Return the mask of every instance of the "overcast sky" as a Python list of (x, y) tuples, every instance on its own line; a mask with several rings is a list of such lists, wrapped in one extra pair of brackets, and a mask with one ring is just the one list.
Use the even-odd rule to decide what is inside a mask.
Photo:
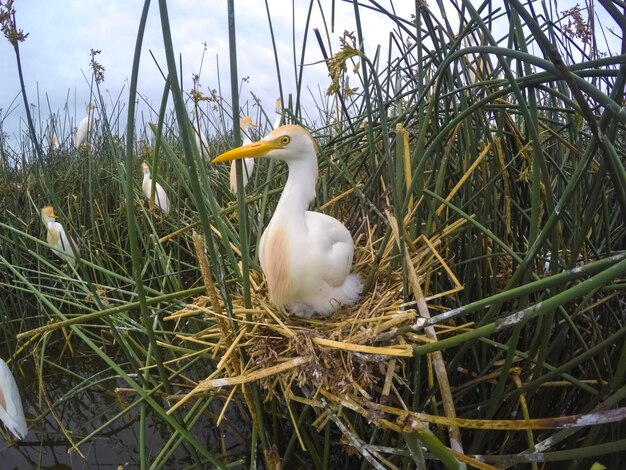
[[(16, 0), (18, 27), (29, 34), (27, 40), (19, 45), (29, 101), (40, 112), (44, 122), (50, 111), (63, 113), (67, 102), (70, 118), (80, 120), (84, 115), (84, 104), (89, 101), (90, 48), (103, 51), (95, 59), (105, 67), (105, 80), (102, 87), (106, 100), (115, 101), (122, 91), (121, 102), (126, 103), (135, 42), (143, 2), (128, 0)], [(201, 83), (205, 92), (218, 86), (216, 61), (219, 56), (222, 95), (230, 101), (227, 5), (227, 1), (169, 0), (168, 5), (175, 52), (182, 55), (184, 90), (189, 91), (192, 86), (191, 74), (199, 71), (203, 53)], [(250, 90), (260, 97), (266, 110), (273, 111), (275, 99), (279, 96), (277, 76), (264, 0), (235, 1), (239, 77), (251, 77), (242, 90), (242, 102), (250, 98)], [(299, 61), (309, 0), (295, 0), (296, 10), (292, 12), (291, 3), (284, 0), (270, 0), (269, 5), (274, 31), (277, 38), (284, 93), (294, 93), (293, 17), (296, 23), (295, 42)], [(161, 68), (166, 69), (158, 3), (153, 0), (145, 36), (140, 71), (139, 92), (158, 108), (163, 90), (163, 80), (149, 51), (153, 53)], [(0, 46), (0, 105), (3, 130), (12, 135), (26, 131), (18, 76), (12, 47), (3, 37)], [(372, 26), (366, 32), (368, 45), (372, 48), (379, 43), (386, 44), (393, 23), (362, 8), (363, 23)], [(334, 39), (344, 31), (355, 29), (352, 5), (338, 0)], [(311, 63), (321, 60), (322, 56), (313, 35), (312, 27), (323, 29), (322, 17), (316, 4), (311, 21), (306, 61)], [(326, 88), (329, 83), (325, 63), (307, 66), (306, 77), (309, 86)], [(408, 18), (413, 9), (403, 0), (403, 15)], [(330, 2), (322, 1), (326, 9), (327, 20), (330, 24)]]
[[(73, 126), (85, 115), (84, 106), (89, 101), (90, 49), (103, 51), (95, 59), (105, 67), (105, 79), (102, 89), (108, 104), (119, 99), (125, 105), (128, 99), (128, 86), (137, 31), (143, 2), (138, 0), (15, 0), (18, 26), (30, 35), (20, 47), (28, 97), (38, 122), (45, 122), (50, 112), (65, 115), (65, 105)], [(198, 73), (204, 52), (201, 78), (202, 90), (206, 92), (219, 86), (216, 61), (219, 56), (222, 95), (229, 101), (227, 1), (170, 0), (168, 4), (173, 41), (177, 57), (182, 56), (184, 91), (192, 89), (192, 73)], [(277, 77), (265, 4), (264, 0), (235, 1), (236, 15), (238, 69), (239, 77), (251, 77), (242, 90), (241, 103), (250, 100), (250, 90), (260, 97), (267, 112), (273, 111), (274, 101), (279, 94)], [(275, 35), (277, 39), (284, 93), (295, 93), (293, 41), (298, 63), (300, 58), (309, 0), (295, 0), (295, 13), (289, 0), (268, 0)], [(158, 3), (153, 0), (144, 41), (138, 91), (157, 109), (160, 103), (164, 82), (149, 51), (153, 53), (161, 68), (166, 69)], [(0, 37), (0, 101), (2, 129), (13, 137), (26, 130), (18, 77), (12, 46)], [(318, 3), (323, 5), (326, 21), (330, 29), (332, 1), (323, 0), (314, 3), (307, 46), (305, 83), (316, 91), (318, 86), (324, 89), (330, 84), (325, 64), (319, 62), (322, 56), (311, 28), (325, 29)], [(372, 54), (379, 43), (385, 49), (393, 23), (382, 15), (361, 7), (360, 12), (364, 29), (366, 54)], [(335, 26), (331, 35), (335, 53), (338, 48), (337, 38), (345, 30), (356, 30), (352, 3), (336, 1)], [(409, 19), (414, 7), (414, 1), (398, 0), (393, 3), (400, 17)], [(559, 10), (573, 6), (576, 1), (559, 1)], [(381, 5), (390, 8), (390, 0), (378, 0)], [(143, 118), (153, 119), (142, 106)], [(305, 107), (314, 107), (311, 99), (304, 102)], [(295, 37), (292, 29), (295, 18)]]

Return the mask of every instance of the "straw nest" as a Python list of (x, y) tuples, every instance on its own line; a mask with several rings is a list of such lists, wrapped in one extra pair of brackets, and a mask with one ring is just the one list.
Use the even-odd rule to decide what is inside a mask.
[[(182, 309), (169, 316), (166, 320), (178, 322), (193, 316), (196, 321), (206, 322), (206, 328), (196, 334), (181, 333), (176, 335), (182, 346), (194, 343), (193, 358), (199, 353), (196, 346), (201, 345), (201, 353), (210, 355), (218, 362), (215, 370), (209, 377), (194, 384), (191, 390), (173, 405), (172, 411), (194, 397), (215, 393), (218, 388), (227, 395), (222, 415), (236, 392), (241, 391), (253, 418), (255, 414), (247, 385), (254, 381), (258, 383), (266, 400), (276, 396), (289, 407), (291, 400), (319, 408), (326, 407), (329, 402), (350, 400), (356, 407), (371, 410), (373, 404), (392, 404), (402, 410), (401, 391), (408, 386), (404, 371), (404, 361), (413, 356), (413, 345), (435, 340), (432, 328), (417, 334), (417, 330), (431, 311), (443, 309), (441, 300), (462, 288), (442, 255), (462, 221), (449, 226), (430, 239), (421, 236), (412, 240), (405, 230), (401, 250), (398, 226), (392, 214), (386, 214), (395, 237), (377, 238), (378, 229), (365, 221), (361, 235), (356, 239), (355, 267), (369, 287), (358, 305), (343, 308), (326, 320), (308, 320), (289, 315), (268, 303), (266, 287), (262, 275), (255, 271), (250, 272), (252, 309), (245, 309), (242, 295), (233, 292), (232, 300), (233, 310), (230, 316), (217, 292), (205, 257), (202, 238), (194, 233), (194, 241), (207, 292)], [(428, 292), (432, 276), (443, 276), (448, 280), (436, 284), (451, 286), (446, 292)], [(408, 274), (410, 296), (404, 295), (402, 259)]]

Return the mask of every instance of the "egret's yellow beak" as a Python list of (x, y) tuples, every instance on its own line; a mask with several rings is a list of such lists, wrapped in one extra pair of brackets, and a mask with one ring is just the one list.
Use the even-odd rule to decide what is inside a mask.
[(275, 149), (282, 148), (281, 146), (272, 141), (261, 140), (244, 146), (233, 149), (222, 154), (212, 160), (212, 163), (216, 163), (241, 159), (244, 158), (254, 158), (265, 157), (268, 152)]

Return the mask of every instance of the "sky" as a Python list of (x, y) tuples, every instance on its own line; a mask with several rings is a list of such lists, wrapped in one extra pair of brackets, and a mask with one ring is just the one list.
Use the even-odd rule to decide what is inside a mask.
[[(20, 47), (28, 98), (37, 122), (45, 126), (47, 116), (55, 112), (65, 117), (64, 132), (68, 135), (85, 114), (85, 104), (90, 101), (90, 49), (101, 50), (96, 59), (105, 69), (105, 80), (101, 87), (110, 114), (116, 101), (123, 103), (125, 117), (129, 81), (136, 38), (143, 2), (139, 0), (15, 0), (18, 27), (29, 35)], [(230, 102), (227, 1), (171, 0), (167, 2), (176, 58), (182, 57), (183, 90), (189, 92), (192, 87), (192, 73), (200, 73), (201, 91), (207, 93), (221, 84), (221, 95)], [(259, 97), (266, 112), (272, 113), (275, 99), (279, 96), (277, 76), (264, 0), (235, 0), (238, 72), (239, 78), (250, 77), (242, 86), (240, 103), (252, 103), (250, 91)], [(277, 41), (284, 94), (295, 93), (294, 61), (299, 62), (310, 0), (296, 0), (292, 2), (283, 0), (267, 0)], [(313, 3), (305, 61), (304, 83), (316, 93), (331, 82), (312, 28), (319, 28), (325, 38), (324, 23), (331, 29), (331, 4), (336, 6), (334, 30), (329, 31), (335, 53), (338, 49), (338, 37), (346, 30), (356, 30), (352, 2), (321, 0)], [(154, 0), (151, 4), (141, 61), (138, 91), (147, 104), (140, 100), (137, 121), (155, 120), (148, 107), (158, 109), (165, 84), (158, 68), (166, 69), (158, 1)], [(13, 48), (0, 36), (0, 122), (2, 130), (15, 140), (27, 130)], [(373, 56), (376, 46), (381, 45), (383, 58), (393, 23), (384, 16), (361, 6), (360, 13), (364, 31), (366, 55)], [(397, 0), (393, 3), (399, 16), (409, 19), (414, 10), (415, 1)], [(560, 11), (575, 5), (576, 1), (560, 0), (558, 4)], [(304, 108), (311, 110), (316, 104), (305, 92)], [(381, 5), (390, 9), (390, 0), (378, 0)], [(450, 6), (449, 18), (456, 15)]]
[[(109, 109), (118, 99), (125, 104), (128, 100), (128, 89), (136, 38), (143, 2), (136, 0), (15, 0), (17, 26), (28, 34), (26, 41), (19, 44), (28, 98), (37, 120), (44, 123), (51, 113), (63, 112), (66, 104), (72, 127), (85, 116), (85, 104), (90, 101), (90, 49), (101, 50), (95, 59), (105, 67), (105, 80), (101, 87)], [(184, 92), (192, 89), (192, 74), (200, 72), (201, 90), (206, 93), (221, 84), (222, 95), (230, 102), (227, 1), (169, 0), (168, 7), (176, 59), (182, 56), (183, 70), (182, 77)], [(250, 90), (259, 97), (266, 112), (273, 112), (275, 99), (279, 96), (277, 76), (265, 3), (261, 0), (235, 1), (235, 16), (239, 78), (249, 77), (249, 81), (243, 84), (241, 102), (251, 99)], [(294, 12), (289, 1), (269, 0), (269, 6), (275, 35), (277, 39), (284, 93), (295, 93), (293, 42), (299, 62), (309, 0), (296, 0)], [(143, 46), (138, 91), (157, 110), (163, 91), (164, 82), (157, 65), (166, 70), (158, 2), (152, 1)], [(3, 131), (13, 138), (27, 130), (25, 121), (15, 58), (12, 46), (0, 37), (0, 119)], [(324, 89), (331, 82), (312, 31), (314, 27), (325, 30), (319, 7), (315, 3), (309, 31), (305, 74), (306, 84), (317, 91), (317, 85)], [(363, 23), (376, 26), (367, 29), (366, 48), (387, 43), (392, 23), (380, 15), (362, 9)], [(331, 33), (336, 48), (338, 36), (345, 30), (354, 31), (353, 5), (338, 1), (337, 6), (335, 33)], [(153, 119), (146, 105), (141, 104), (139, 120)], [(413, 2), (395, 2), (406, 5), (401, 12), (407, 19), (412, 11), (409, 5)], [(330, 2), (322, 1), (325, 9), (326, 21), (330, 22)], [(310, 99), (305, 105), (314, 106)], [(293, 23), (295, 17), (295, 42)], [(220, 72), (218, 81), (218, 59)]]

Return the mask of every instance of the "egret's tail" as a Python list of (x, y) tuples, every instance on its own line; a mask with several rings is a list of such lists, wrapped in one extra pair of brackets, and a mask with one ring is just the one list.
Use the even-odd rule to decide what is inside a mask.
[(355, 303), (360, 299), (362, 287), (362, 283), (359, 274), (350, 274), (346, 279), (343, 285), (336, 289), (338, 291), (334, 298), (342, 305), (351, 305)]
[(351, 305), (358, 301), (361, 293), (362, 285), (359, 275), (355, 274), (350, 274), (341, 286), (334, 288), (330, 288), (324, 292), (320, 292), (319, 295), (314, 298), (303, 300), (302, 302), (292, 303), (287, 306), (288, 310), (298, 316), (307, 318), (318, 317), (326, 317), (330, 315), (343, 305)]

